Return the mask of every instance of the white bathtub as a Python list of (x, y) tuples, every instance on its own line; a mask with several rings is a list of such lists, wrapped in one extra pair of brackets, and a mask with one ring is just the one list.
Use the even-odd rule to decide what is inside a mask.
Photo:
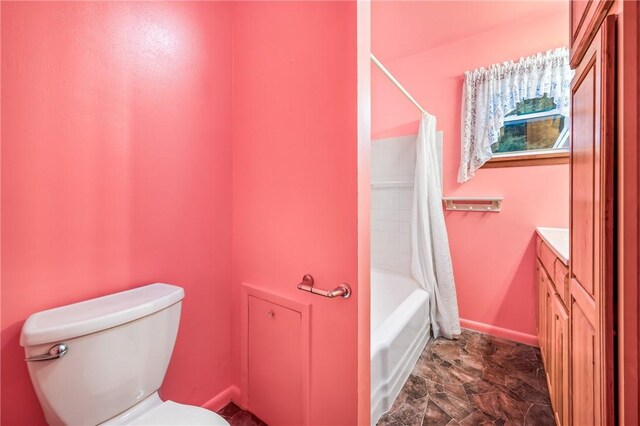
[(389, 410), (416, 363), (430, 336), (430, 326), (428, 316), (428, 293), (413, 279), (389, 272), (372, 269), (371, 274), (371, 422), (375, 425), (383, 413)]

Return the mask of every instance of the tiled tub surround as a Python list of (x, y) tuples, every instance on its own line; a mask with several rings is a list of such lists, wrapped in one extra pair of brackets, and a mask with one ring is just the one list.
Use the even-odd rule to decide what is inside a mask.
[(458, 340), (437, 339), (428, 344), (390, 411), (381, 418), (377, 425), (445, 425), (449, 424), (474, 425), (484, 424), (509, 425), (554, 425), (545, 376), (538, 348), (463, 329), (462, 334)]
[[(413, 202), (413, 186), (416, 156), (415, 149), (416, 135), (410, 135), (372, 141), (371, 149), (371, 264), (372, 268), (385, 270), (407, 276), (411, 276), (410, 256), (411, 252), (411, 213)], [(443, 137), (442, 132), (437, 132), (437, 142), (441, 168), (442, 146)]]
[(372, 141), (371, 160), (371, 179), (372, 183), (371, 198), (371, 268), (381, 269), (405, 275), (410, 277), (411, 212), (413, 197), (413, 183), (415, 168), (415, 143), (416, 135)]
[(408, 186), (402, 187), (383, 187), (373, 186), (371, 193), (371, 264), (373, 268), (394, 272), (406, 276), (411, 276), (411, 221), (411, 211), (413, 199), (413, 188)]

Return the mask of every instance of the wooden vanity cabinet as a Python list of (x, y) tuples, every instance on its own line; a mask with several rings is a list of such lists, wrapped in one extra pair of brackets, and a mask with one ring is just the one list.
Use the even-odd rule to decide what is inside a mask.
[(567, 279), (567, 267), (558, 259), (550, 248), (538, 237), (537, 285), (538, 303), (538, 334), (541, 353), (544, 363), (550, 398), (557, 424), (569, 424), (569, 314), (564, 301), (565, 283)]

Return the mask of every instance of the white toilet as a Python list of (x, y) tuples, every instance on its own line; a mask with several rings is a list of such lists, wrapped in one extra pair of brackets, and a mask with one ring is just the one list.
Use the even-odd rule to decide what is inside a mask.
[(49, 425), (229, 425), (220, 415), (203, 408), (161, 400), (158, 393), (163, 381), (176, 340), (184, 292), (181, 287), (159, 283), (37, 313), (29, 317), (23, 327), (20, 342), (24, 347), (30, 376)]

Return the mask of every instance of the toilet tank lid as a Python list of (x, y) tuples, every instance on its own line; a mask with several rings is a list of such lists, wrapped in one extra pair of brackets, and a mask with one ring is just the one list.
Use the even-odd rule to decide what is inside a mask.
[(178, 302), (184, 298), (184, 290), (180, 287), (174, 285), (162, 283), (155, 283), (125, 291), (56, 308), (32, 314), (26, 321), (22, 329), (20, 340), (21, 346), (31, 346), (48, 343), (60, 343), (64, 340), (82, 336), (111, 328), (149, 315), (166, 308)]

